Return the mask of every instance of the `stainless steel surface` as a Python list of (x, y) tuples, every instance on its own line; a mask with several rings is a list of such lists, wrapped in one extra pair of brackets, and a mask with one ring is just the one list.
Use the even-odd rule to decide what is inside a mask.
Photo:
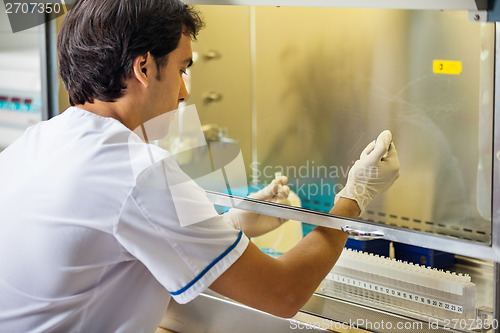
[(414, 0), (410, 1), (398, 0), (379, 0), (375, 1), (371, 0), (310, 0), (306, 1), (302, 0), (216, 0), (190, 0), (189, 3), (203, 5), (224, 5), (267, 6), (297, 6), (332, 7), (365, 8), (380, 8), (403, 9), (439, 9), (462, 10), (469, 10), (486, 9), (487, 2), (484, 0)]
[(160, 324), (161, 327), (180, 333), (244, 333), (267, 332), (279, 333), (282, 332), (322, 332), (327, 330), (309, 325), (307, 329), (305, 324), (300, 328), (298, 322), (291, 319), (285, 319), (273, 316), (220, 297), (211, 295), (210, 291), (201, 295), (189, 303), (182, 305), (177, 304), (172, 300)]
[(328, 331), (343, 332), (433, 332), (437, 333), (452, 332), (469, 332), (465, 330), (455, 329), (451, 327), (439, 326), (435, 320), (419, 320), (365, 306), (362, 306), (341, 300), (316, 294), (314, 294), (299, 313), (293, 319), (285, 319), (277, 317), (252, 309), (208, 291), (204, 293), (189, 303), (181, 305), (172, 301), (162, 319), (160, 327), (179, 333), (231, 333), (235, 332), (242, 333), (269, 332), (277, 333), (284, 332), (324, 332)]

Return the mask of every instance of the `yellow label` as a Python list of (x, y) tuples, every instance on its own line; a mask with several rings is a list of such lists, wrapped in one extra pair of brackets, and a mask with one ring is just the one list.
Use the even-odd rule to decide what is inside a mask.
[(459, 61), (437, 60), (433, 60), (433, 73), (440, 74), (448, 74), (457, 75), (461, 74), (462, 70), (462, 63)]

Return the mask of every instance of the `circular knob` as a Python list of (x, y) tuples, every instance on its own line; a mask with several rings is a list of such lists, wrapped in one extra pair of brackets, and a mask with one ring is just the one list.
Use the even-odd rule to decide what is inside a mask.
[(203, 54), (203, 58), (206, 60), (213, 60), (217, 59), (221, 57), (221, 55), (218, 51), (212, 50), (208, 50)]
[(203, 99), (204, 103), (211, 103), (219, 101), (222, 99), (222, 94), (215, 92), (211, 91), (203, 95)]

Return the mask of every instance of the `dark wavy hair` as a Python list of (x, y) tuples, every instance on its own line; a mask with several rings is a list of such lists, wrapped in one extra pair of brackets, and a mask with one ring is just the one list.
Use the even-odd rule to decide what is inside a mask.
[(93, 103), (95, 99), (107, 102), (112, 102), (124, 95), (126, 79), (131, 76), (134, 58), (149, 52), (153, 55), (159, 69), (166, 63), (168, 54), (176, 48), (183, 32), (194, 40), (204, 24), (199, 14), (191, 7), (178, 0), (80, 0), (75, 2), (66, 15), (59, 34), (57, 43), (58, 53), (59, 73), (68, 92), (71, 105)]

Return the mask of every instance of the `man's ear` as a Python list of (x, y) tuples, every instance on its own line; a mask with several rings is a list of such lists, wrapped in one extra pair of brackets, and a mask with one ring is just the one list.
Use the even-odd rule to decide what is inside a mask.
[(134, 59), (133, 66), (133, 75), (139, 82), (141, 84), (145, 87), (149, 87), (149, 81), (151, 78), (152, 73), (151, 69), (151, 65), (153, 61), (151, 54), (149, 52), (143, 55), (138, 56)]

